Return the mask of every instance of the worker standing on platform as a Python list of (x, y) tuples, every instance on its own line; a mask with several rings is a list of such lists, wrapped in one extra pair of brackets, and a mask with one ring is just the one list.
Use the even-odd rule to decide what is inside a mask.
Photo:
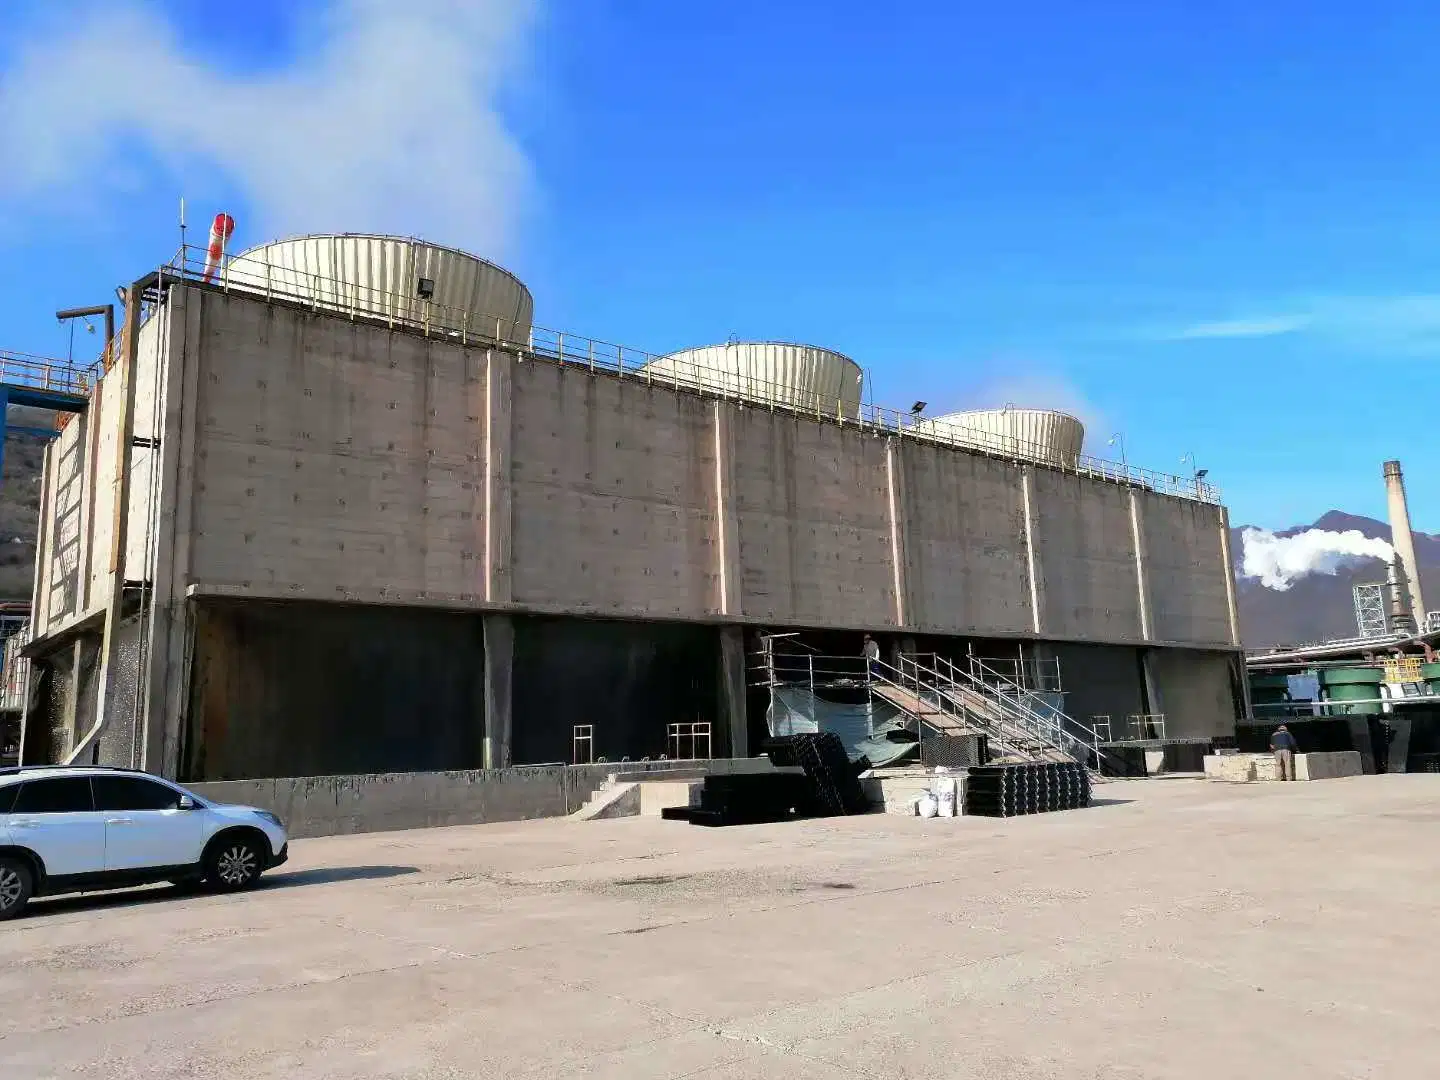
[(1285, 781), (1295, 781), (1295, 754), (1298, 748), (1298, 743), (1283, 723), (1273, 734), (1270, 741), (1270, 748), (1277, 762), (1278, 779)]
[(866, 661), (867, 679), (873, 680), (880, 675), (879, 667), (881, 654), (879, 645), (870, 635), (866, 634), (863, 640), (863, 654)]

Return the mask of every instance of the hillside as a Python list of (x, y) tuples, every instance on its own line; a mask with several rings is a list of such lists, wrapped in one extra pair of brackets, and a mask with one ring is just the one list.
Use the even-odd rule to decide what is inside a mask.
[[(1237, 598), (1243, 642), (1250, 648), (1311, 642), (1332, 638), (1349, 637), (1356, 633), (1352, 591), (1353, 585), (1383, 580), (1386, 568), (1379, 559), (1362, 560), (1355, 568), (1342, 569), (1334, 575), (1315, 574), (1299, 579), (1287, 592), (1265, 588), (1256, 581), (1238, 577), (1243, 551), (1241, 535), (1246, 526), (1232, 528), (1231, 544), (1237, 570)], [(1440, 536), (1415, 532), (1414, 539), (1422, 586), (1429, 606), (1440, 610)], [(1390, 540), (1388, 523), (1331, 510), (1313, 523), (1275, 533), (1279, 536), (1292, 536), (1312, 528), (1338, 532), (1357, 530), (1367, 537)]]
[[(45, 443), (32, 436), (11, 434), (5, 438), (3, 469), (3, 481), (0, 485), (0, 600), (31, 600), (40, 495), (40, 483)], [(7, 415), (10, 424), (38, 427), (53, 424), (53, 413), (11, 406)]]

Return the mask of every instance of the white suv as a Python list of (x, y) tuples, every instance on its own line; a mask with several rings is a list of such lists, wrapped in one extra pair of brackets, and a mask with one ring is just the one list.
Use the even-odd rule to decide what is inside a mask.
[(229, 892), (254, 886), (264, 870), (283, 864), (288, 857), (287, 836), (282, 821), (270, 812), (253, 808), (213, 804), (162, 778), (129, 770), (59, 766), (0, 768), (0, 921), (20, 914), (32, 896), (105, 889), (168, 881), (178, 883), (203, 882)]

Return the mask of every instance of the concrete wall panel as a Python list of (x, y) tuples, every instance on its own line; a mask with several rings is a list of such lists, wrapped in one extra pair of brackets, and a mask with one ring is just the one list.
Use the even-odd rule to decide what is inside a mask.
[(643, 615), (698, 615), (719, 610), (713, 418), (710, 402), (698, 396), (592, 374), (583, 369), (530, 362), (515, 366), (512, 421), (513, 601), (570, 610)]
[(1143, 638), (1139, 604), (1139, 584), (1127, 488), (1045, 469), (1036, 469), (1032, 474), (1037, 571), (1042, 583), (1041, 632), (1051, 637), (1141, 642)]
[(1199, 737), (1234, 734), (1235, 714), (1230, 667), (1232, 654), (1194, 650), (1155, 650), (1149, 657), (1159, 698), (1159, 711), (1165, 715), (1165, 730), (1167, 737)]
[(885, 442), (856, 430), (759, 409), (740, 409), (733, 414), (734, 500), (741, 574), (741, 605), (744, 615), (801, 625), (876, 628), (895, 624), (895, 578), (891, 544)]
[(1152, 638), (1160, 642), (1232, 645), (1228, 605), (1226, 576), (1232, 572), (1223, 555), (1221, 541), (1223, 521), (1220, 507), (1141, 491), (1137, 493), (1146, 560), (1146, 571), (1151, 603)]
[(908, 584), (913, 624), (922, 631), (943, 633), (988, 632), (1026, 633), (1032, 630), (1032, 610), (1020, 470), (1010, 463), (904, 439), (899, 443), (906, 480), (906, 549), (909, 557)]
[(400, 602), (438, 594), (473, 598), (482, 591), (478, 581), (483, 506), (479, 420), (486, 368), (485, 351), (205, 293), (198, 409), (192, 577), (218, 584), (266, 584), (304, 596), (340, 599), (351, 591), (385, 590)]
[[(256, 806), (279, 814), (293, 838), (520, 820), (563, 815), (577, 810), (622, 765), (602, 764), (588, 766), (320, 776), (193, 784), (194, 792), (221, 804)], [(672, 761), (624, 763), (625, 774), (665, 773), (687, 765), (714, 774), (743, 774), (774, 771), (767, 758), (684, 763)]]
[(1062, 643), (1053, 647), (1060, 664), (1061, 677), (1065, 692), (1065, 710), (1069, 716), (1087, 725), (1093, 725), (1095, 716), (1108, 716), (1112, 739), (1129, 738), (1128, 717), (1146, 712), (1138, 653), (1134, 647)]
[[(780, 625), (1026, 636), (1036, 633), (1035, 591), (1040, 637), (1140, 642), (1134, 541), (1125, 528), (1127, 488), (1038, 468), (1031, 471), (1028, 549), (1024, 469), (1015, 463), (767, 410), (727, 405), (718, 417), (713, 399), (540, 361), (529, 361), (241, 296), (186, 289), (191, 311), (183, 334), (165, 312), (142, 327), (138, 345), (136, 435), (152, 439), (155, 415), (174, 420), (169, 450), (185, 458), (152, 471), (153, 450), (136, 446), (129, 562), (135, 577), (148, 556), (150, 472), (167, 477), (178, 510), (162, 519), (176, 534), (161, 538), (178, 596), (190, 582), (239, 596), (502, 605), (535, 612), (758, 621)], [(97, 392), (93, 451), (68, 430), (53, 447), (42, 597), (54, 607), (46, 626), (73, 612), (88, 579), (93, 611), (109, 568), (114, 459), (119, 449), (120, 386), (113, 371)], [(1219, 509), (1137, 491), (1153, 640), (1180, 645), (1225, 645), (1229, 635)], [(156, 384), (195, 398), (184, 417), (156, 396)], [(181, 356), (185, 374), (155, 378), (156, 357)], [(89, 529), (73, 519), (76, 507), (92, 501)], [(91, 456), (95, 464), (84, 493), (75, 482)]]

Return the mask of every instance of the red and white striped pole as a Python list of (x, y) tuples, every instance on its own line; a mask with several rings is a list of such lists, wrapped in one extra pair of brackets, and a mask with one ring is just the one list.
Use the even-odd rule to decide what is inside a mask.
[(210, 282), (214, 277), (222, 261), (228, 241), (233, 233), (235, 225), (234, 219), (224, 212), (216, 214), (211, 227), (203, 278), (204, 282)]

